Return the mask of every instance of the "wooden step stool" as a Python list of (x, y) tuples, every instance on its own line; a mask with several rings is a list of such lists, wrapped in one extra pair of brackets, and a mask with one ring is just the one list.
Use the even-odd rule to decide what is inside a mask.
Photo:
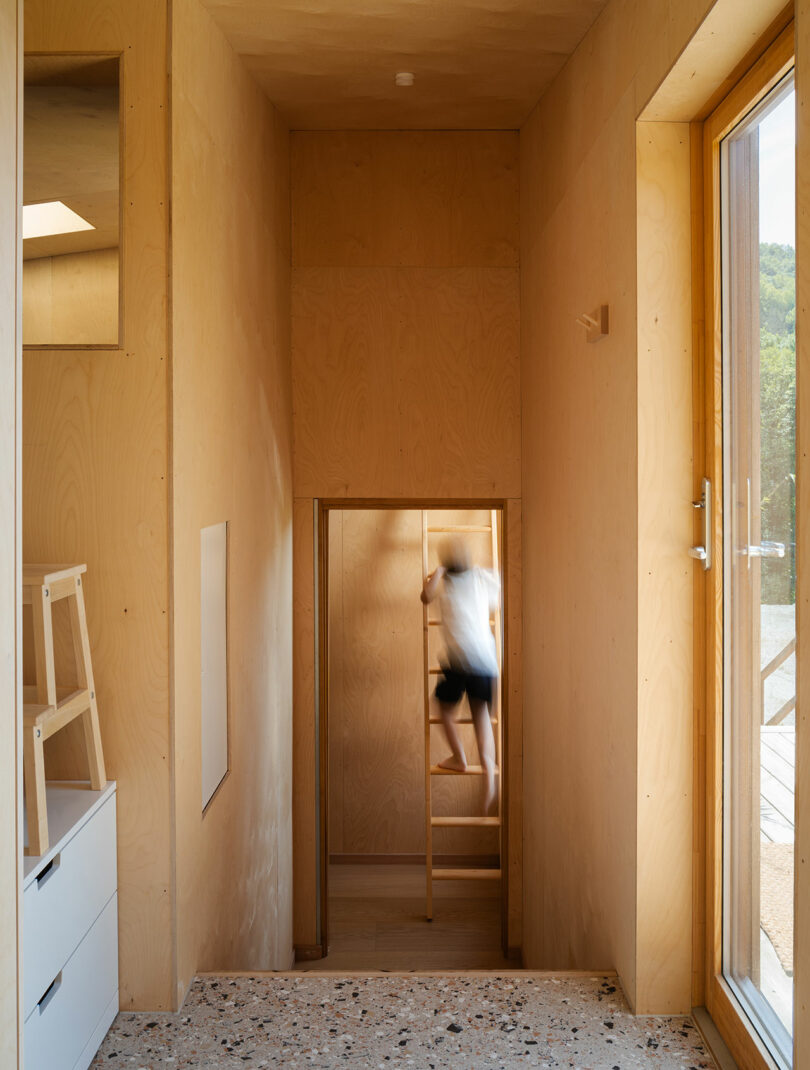
[[(27, 812), (28, 844), (26, 854), (36, 856), (44, 855), (49, 845), (44, 763), (44, 742), (76, 718), (81, 717), (88, 762), (91, 789), (102, 790), (106, 782), (81, 577), (87, 566), (81, 565), (23, 565), (23, 603), (32, 605), (37, 685), (24, 688), (23, 729), (24, 782)], [(65, 598), (69, 600), (70, 616), (78, 689), (56, 688), (52, 610), (53, 603)]]

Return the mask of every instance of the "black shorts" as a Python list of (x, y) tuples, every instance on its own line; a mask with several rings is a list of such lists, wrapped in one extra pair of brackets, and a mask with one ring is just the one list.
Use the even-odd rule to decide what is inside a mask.
[(438, 701), (447, 705), (456, 705), (462, 698), (465, 692), (471, 701), (478, 701), (491, 704), (492, 700), (494, 678), (487, 675), (478, 675), (442, 667), (443, 676), (436, 685), (435, 694)]

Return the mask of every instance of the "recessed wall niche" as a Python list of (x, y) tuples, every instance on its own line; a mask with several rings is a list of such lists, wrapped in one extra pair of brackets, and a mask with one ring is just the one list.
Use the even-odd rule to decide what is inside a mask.
[(23, 345), (29, 347), (118, 348), (120, 340), (120, 178), (119, 57), (113, 56), (48, 55), (26, 55), (24, 74), (23, 265)]

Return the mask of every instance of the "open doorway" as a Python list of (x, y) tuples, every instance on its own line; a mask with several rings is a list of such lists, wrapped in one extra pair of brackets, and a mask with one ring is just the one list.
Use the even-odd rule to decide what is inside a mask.
[[(438, 763), (449, 754), (434, 694), (444, 647), (437, 604), (424, 608), (420, 598), (424, 577), (436, 568), (443, 540), (463, 542), (473, 567), (503, 575), (503, 508), (397, 508), (372, 502), (325, 507), (322, 529), (322, 743), (322, 901), (324, 941), (329, 954), (310, 966), (331, 969), (500, 969), (520, 965), (505, 955), (506, 873), (505, 739), (507, 724), (501, 671), (489, 709), (496, 741), (498, 798), (485, 815), (484, 780), (467, 697), (457, 707), (458, 726), (469, 763), (467, 775), (437, 773)], [(504, 594), (489, 620), (500, 667), (503, 663)]]

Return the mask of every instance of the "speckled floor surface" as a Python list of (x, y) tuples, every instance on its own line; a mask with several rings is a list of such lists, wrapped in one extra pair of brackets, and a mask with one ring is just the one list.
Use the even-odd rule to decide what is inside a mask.
[(565, 1067), (580, 1070), (634, 1070), (638, 1068), (705, 1070), (715, 1066), (690, 1018), (633, 1018), (615, 981), (604, 977), (551, 977), (526, 973), (520, 976), (434, 975), (343, 977), (306, 974), (196, 979), (179, 1015), (119, 1014), (92, 1068), (199, 1068), (274, 1067), (311, 1068), (411, 1066), (416, 1070), (459, 1068)]

